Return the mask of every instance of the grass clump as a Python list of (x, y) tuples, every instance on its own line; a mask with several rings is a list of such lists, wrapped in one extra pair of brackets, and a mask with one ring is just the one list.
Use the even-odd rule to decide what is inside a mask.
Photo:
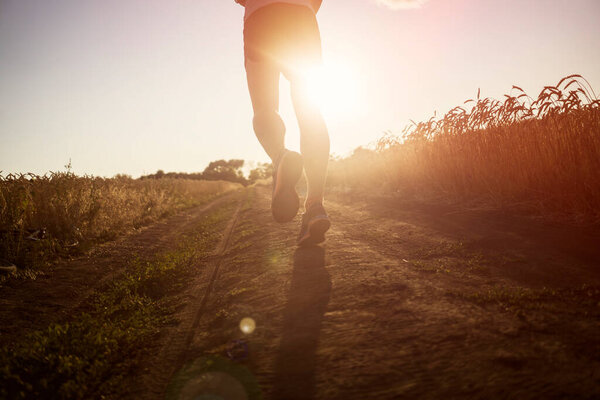
[(83, 251), (93, 243), (112, 239), (124, 231), (145, 225), (182, 209), (201, 204), (219, 194), (241, 186), (230, 182), (167, 178), (138, 180), (123, 176), (108, 179), (97, 177), (77, 176), (70, 172), (60, 172), (42, 176), (32, 174), (0, 176), (0, 257), (20, 267), (40, 266), (57, 256)]
[(205, 218), (192, 235), (185, 237), (177, 250), (163, 253), (149, 263), (134, 259), (123, 275), (109, 284), (104, 290), (93, 295), (86, 312), (79, 314), (72, 321), (53, 324), (46, 329), (29, 334), (22, 342), (0, 349), (0, 398), (23, 399), (51, 398), (62, 399), (100, 399), (117, 397), (124, 380), (137, 365), (137, 359), (163, 326), (171, 321), (172, 310), (169, 295), (178, 292), (186, 283), (193, 270), (207, 258), (219, 239), (219, 234), (231, 210), (231, 205), (226, 205)]
[(103, 398), (101, 393), (107, 394), (114, 393), (123, 379), (123, 373), (130, 369), (133, 360), (149, 338), (156, 333), (164, 321), (164, 315), (146, 298), (133, 296), (121, 306), (122, 316), (113, 322), (106, 316), (101, 316), (96, 313), (80, 315), (76, 322), (63, 324), (53, 324), (45, 331), (33, 333), (26, 341), (10, 351), (5, 350), (0, 353), (1, 381), (0, 397), (4, 398), (19, 399), (47, 398), (68, 399)]

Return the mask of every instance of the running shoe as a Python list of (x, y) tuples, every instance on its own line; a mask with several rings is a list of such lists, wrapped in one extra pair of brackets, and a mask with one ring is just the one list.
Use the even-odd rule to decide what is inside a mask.
[(331, 223), (329, 218), (322, 204), (316, 203), (309, 208), (302, 217), (302, 223), (300, 232), (298, 238), (298, 246), (302, 247), (315, 245), (325, 241), (325, 233), (329, 230)]
[(303, 169), (303, 162), (302, 157), (299, 153), (284, 149), (284, 153), (280, 156), (278, 161), (274, 167), (273, 178), (273, 191), (271, 208), (274, 219), (278, 222), (282, 223), (291, 221), (297, 215), (299, 208), (299, 198), (296, 189), (296, 185), (301, 176)]

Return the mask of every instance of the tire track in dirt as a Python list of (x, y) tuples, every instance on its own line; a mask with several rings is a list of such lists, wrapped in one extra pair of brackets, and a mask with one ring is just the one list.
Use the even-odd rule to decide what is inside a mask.
[(64, 321), (83, 307), (86, 299), (94, 292), (123, 272), (132, 258), (136, 256), (143, 260), (149, 260), (157, 253), (171, 248), (176, 238), (188, 231), (202, 218), (217, 206), (238, 195), (234, 192), (224, 194), (206, 204), (183, 211), (156, 223), (143, 228), (138, 232), (122, 236), (115, 240), (99, 245), (86, 254), (71, 260), (60, 261), (50, 267), (34, 280), (9, 280), (0, 287), (0, 346), (12, 342), (32, 331), (43, 329), (51, 323)]
[(186, 357), (186, 352), (189, 347), (204, 312), (223, 261), (223, 257), (226, 252), (244, 202), (244, 196), (239, 202), (224, 230), (221, 239), (215, 249), (212, 257), (211, 268), (207, 268), (199, 273), (193, 281), (186, 292), (186, 296), (189, 300), (182, 311), (177, 314), (178, 323), (176, 328), (170, 330), (156, 357), (152, 359), (141, 380), (143, 387), (142, 394), (135, 394), (136, 398), (153, 399), (160, 399), (164, 398), (167, 387), (174, 374), (182, 367)]

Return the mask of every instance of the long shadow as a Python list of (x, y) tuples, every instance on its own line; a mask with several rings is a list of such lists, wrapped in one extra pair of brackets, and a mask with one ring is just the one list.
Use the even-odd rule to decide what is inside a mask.
[(324, 266), (325, 250), (316, 246), (307, 248), (300, 248), (295, 251), (291, 285), (284, 314), (284, 322), (280, 347), (276, 362), (275, 378), (273, 398), (278, 399), (293, 400), (297, 399), (308, 400), (313, 399), (315, 394), (315, 375), (316, 357), (322, 320), (330, 298), (331, 286), (331, 279)]

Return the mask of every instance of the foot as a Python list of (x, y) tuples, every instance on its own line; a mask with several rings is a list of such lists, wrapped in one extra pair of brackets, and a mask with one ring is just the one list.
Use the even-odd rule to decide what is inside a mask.
[(298, 239), (298, 246), (302, 247), (315, 245), (325, 241), (325, 234), (330, 227), (331, 223), (329, 218), (322, 204), (316, 203), (309, 207), (302, 218), (302, 223), (300, 233)]
[(297, 215), (299, 208), (299, 198), (295, 188), (303, 170), (303, 163), (302, 156), (298, 153), (293, 151), (285, 150), (274, 167), (273, 180), (273, 194), (271, 208), (274, 219), (278, 222), (282, 223), (291, 221)]

